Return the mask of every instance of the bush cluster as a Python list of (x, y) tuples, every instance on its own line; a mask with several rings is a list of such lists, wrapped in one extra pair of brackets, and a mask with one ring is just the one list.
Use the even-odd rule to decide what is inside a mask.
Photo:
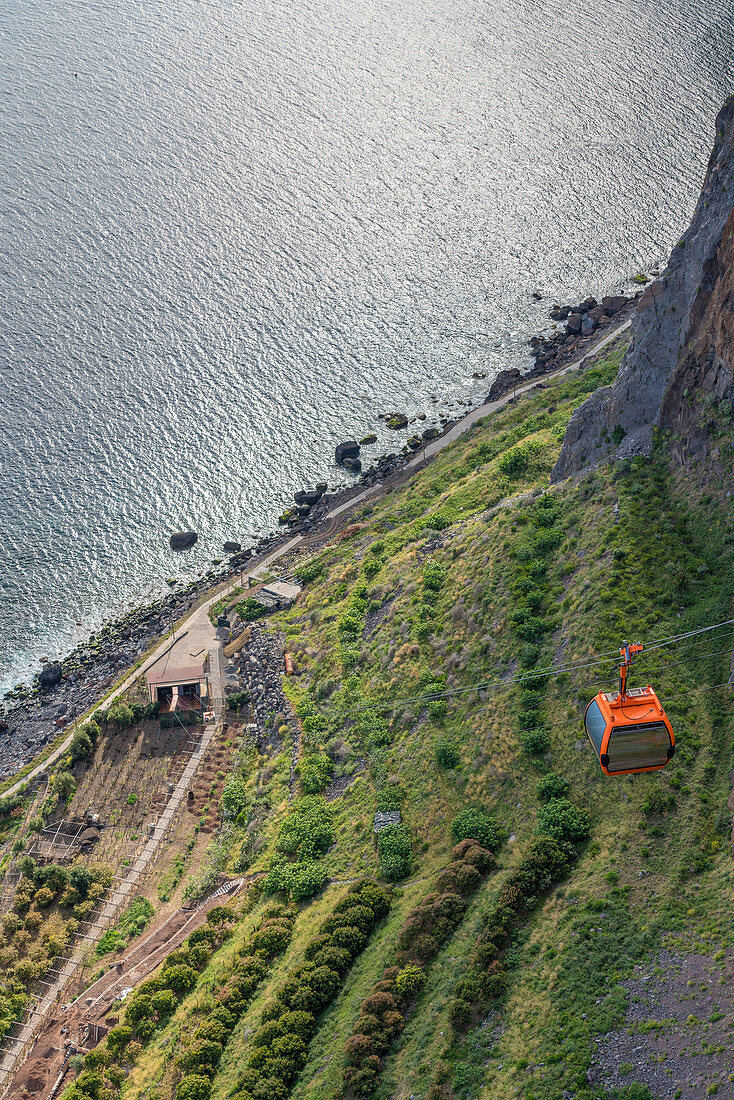
[(302, 585), (304, 585), (318, 578), (324, 572), (324, 562), (317, 559), (306, 563), (296, 568), (294, 575), (298, 582)]
[(384, 716), (371, 709), (366, 709), (359, 712), (355, 720), (355, 729), (365, 749), (371, 751), (389, 746), (392, 739), (388, 725)]
[(359, 1017), (345, 1047), (346, 1065), (344, 1076), (345, 1085), (359, 1095), (369, 1095), (376, 1089), (383, 1058), (404, 1027), (404, 1009), (420, 992), (425, 982), (425, 968), (456, 928), (465, 914), (469, 897), (479, 888), (482, 878), (496, 866), (493, 854), (472, 840), (464, 840), (453, 849), (451, 862), (444, 867), (435, 880), (434, 891), (409, 913), (399, 934), (397, 961), (401, 965), (387, 968), (370, 994), (362, 1003)]
[(305, 794), (309, 795), (318, 793), (326, 789), (332, 776), (334, 767), (333, 763), (324, 752), (314, 752), (305, 756), (299, 768), (301, 785)]
[(532, 908), (539, 896), (545, 892), (566, 873), (577, 854), (572, 845), (548, 836), (534, 838), (518, 865), (507, 876), (496, 902), (489, 914), (465, 971), (457, 986), (449, 1011), (450, 1020), (456, 1030), (464, 1030), (476, 1011), (484, 1011), (493, 1000), (503, 997), (507, 983), (507, 973), (502, 961), (502, 953), (508, 942), (518, 916)]
[(391, 901), (389, 890), (367, 880), (354, 884), (335, 907), (331, 916), (323, 922), (314, 938), (305, 946), (306, 961), (292, 970), (277, 993), (275, 1001), (264, 1010), (260, 1026), (251, 1039), (252, 1049), (237, 1082), (237, 1100), (285, 1100), (306, 1060), (308, 1045), (314, 1033), (318, 1014), (331, 1003), (340, 991), (346, 973), (365, 946), (374, 928), (387, 914)]
[(441, 738), (437, 744), (435, 750), (435, 756), (437, 764), (441, 767), (448, 769), (454, 769), (460, 764), (460, 756), (455, 743), (447, 738)]
[(389, 881), (397, 881), (407, 876), (411, 870), (413, 858), (411, 836), (406, 826), (395, 824), (384, 827), (377, 835), (377, 842), (382, 876)]
[(424, 565), (422, 572), (422, 580), (425, 589), (436, 592), (441, 588), (445, 579), (447, 570), (444, 565), (432, 558), (429, 558)]
[(279, 854), (274, 858), (263, 884), (265, 894), (284, 892), (293, 900), (305, 900), (322, 890), (327, 880), (327, 872), (318, 862), (334, 842), (335, 836), (331, 809), (322, 797), (306, 796), (296, 801), (281, 826), (276, 845)]
[[(530, 670), (538, 664), (547, 635), (553, 630), (555, 623), (547, 609), (550, 599), (549, 562), (562, 537), (558, 524), (560, 514), (557, 503), (551, 494), (544, 494), (534, 506), (524, 508), (517, 521), (522, 523), (522, 532), (512, 552), (512, 578), (509, 585), (514, 608), (510, 620), (517, 645), (518, 658), (521, 669)], [(515, 718), (523, 751), (530, 756), (542, 756), (550, 747), (550, 736), (541, 716), (545, 679), (537, 676), (533, 681), (527, 680), (518, 691)]]
[(538, 811), (537, 833), (552, 837), (559, 841), (580, 842), (588, 838), (591, 827), (589, 815), (565, 798), (553, 798)]
[(468, 807), (463, 810), (453, 819), (451, 828), (453, 840), (457, 843), (469, 839), (473, 840), (490, 851), (496, 851), (500, 846), (502, 839), (502, 833), (494, 818), (482, 811), (472, 807)]
[(235, 609), (240, 618), (246, 622), (255, 621), (263, 616), (268, 612), (266, 606), (257, 600), (251, 597), (246, 597), (237, 604)]
[(564, 778), (552, 772), (545, 775), (538, 783), (536, 788), (538, 797), (542, 802), (548, 802), (553, 799), (563, 798), (567, 795), (570, 788), (569, 782)]
[(363, 582), (354, 586), (351, 596), (337, 622), (337, 628), (340, 656), (344, 673), (347, 677), (359, 662), (359, 645), (364, 627), (365, 616), (368, 608), (367, 587)]
[(96, 956), (102, 956), (112, 951), (118, 951), (124, 949), (132, 938), (140, 934), (148, 925), (154, 914), (154, 908), (147, 899), (138, 896), (133, 898), (122, 916), (112, 928), (108, 929), (97, 943), (95, 950)]
[[(63, 1100), (97, 1100), (101, 1097), (116, 1095), (140, 1049), (147, 1044), (157, 1029), (165, 1024), (180, 1003), (196, 985), (199, 973), (205, 969), (213, 953), (227, 937), (234, 914), (225, 907), (216, 907), (207, 914), (207, 923), (193, 932), (178, 948), (169, 954), (159, 974), (143, 982), (123, 1005), (123, 1018), (107, 1035), (101, 1044), (86, 1056), (82, 1072), (75, 1083), (65, 1092)], [(271, 905), (264, 911), (261, 921), (240, 953), (205, 1017), (193, 1030), (177, 1056), (176, 1065), (181, 1076), (176, 1089), (177, 1100), (207, 1100), (222, 1051), (231, 1033), (273, 960), (289, 944), (297, 911), (293, 906)]]
[(246, 689), (229, 694), (226, 700), (227, 708), (235, 714), (239, 716), (241, 709), (249, 703), (251, 699), (250, 692)]
[(537, 440), (528, 440), (514, 446), (502, 454), (497, 464), (499, 471), (507, 477), (518, 478), (527, 473), (535, 464), (538, 457), (543, 452), (543, 444)]
[(72, 762), (90, 759), (93, 755), (101, 732), (99, 724), (95, 720), (90, 720), (79, 728), (72, 738), (70, 749), (71, 758)]

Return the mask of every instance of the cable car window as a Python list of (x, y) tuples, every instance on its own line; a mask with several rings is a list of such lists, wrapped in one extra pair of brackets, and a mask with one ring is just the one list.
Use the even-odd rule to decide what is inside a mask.
[(606, 723), (596, 700), (592, 700), (587, 709), (585, 717), (585, 725), (587, 733), (598, 756), (601, 752), (602, 739), (605, 731)]
[(609, 772), (651, 767), (663, 767), (667, 761), (670, 744), (670, 737), (665, 723), (659, 722), (612, 728), (607, 750), (609, 761), (608, 766)]

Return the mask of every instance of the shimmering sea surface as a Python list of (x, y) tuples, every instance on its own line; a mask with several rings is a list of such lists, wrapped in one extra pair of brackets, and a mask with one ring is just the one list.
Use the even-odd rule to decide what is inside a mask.
[[(548, 302), (625, 289), (633, 272), (660, 266), (693, 209), (711, 144), (715, 111), (734, 86), (734, 15), (730, 0), (612, 0), (595, 7), (579, 0), (242, 0), (132, 0), (5, 0), (0, 9), (0, 679), (3, 688), (37, 671), (39, 656), (61, 654), (110, 615), (205, 567), (228, 537), (246, 542), (271, 526), (295, 489), (318, 480), (340, 481), (331, 459), (337, 441), (378, 430), (374, 454), (396, 445), (376, 417), (391, 409), (432, 416), (482, 398), (499, 368), (527, 363), (526, 340), (547, 323)], [(170, 531), (190, 527), (201, 533), (197, 547), (182, 557), (167, 549)]]

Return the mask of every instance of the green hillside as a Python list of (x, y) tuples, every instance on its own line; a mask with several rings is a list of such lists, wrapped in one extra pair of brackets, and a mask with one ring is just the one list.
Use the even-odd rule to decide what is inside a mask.
[[(615, 654), (624, 639), (649, 643), (732, 618), (733, 507), (724, 487), (732, 462), (729, 409), (709, 404), (702, 413), (721, 434), (719, 473), (688, 474), (670, 466), (662, 439), (654, 453), (549, 489), (548, 482), (570, 415), (592, 390), (614, 379), (624, 348), (621, 344), (585, 371), (547, 381), (476, 426), (405, 484), (355, 513), (348, 528), (301, 570), (306, 590), (296, 605), (263, 628), (283, 631), (299, 674), (285, 683), (300, 725), (299, 779), (294, 801), (287, 796), (294, 727), (273, 714), (274, 748), (270, 755), (250, 753), (224, 789), (229, 872), (254, 876), (243, 912), (225, 911), (209, 936), (176, 951), (179, 987), (162, 978), (123, 1009), (123, 1035), (106, 1040), (67, 1097), (178, 1100), (319, 1100), (368, 1094), (381, 1098), (468, 1098), (543, 1100), (732, 1095), (728, 1047), (717, 1038), (732, 1005), (725, 960), (733, 940), (729, 781), (732, 764), (731, 698), (727, 683), (733, 626), (650, 651), (631, 669), (631, 684), (653, 683), (676, 730), (677, 753), (664, 773), (616, 778), (603, 777), (583, 733), (583, 709), (597, 690), (616, 686)], [(676, 1012), (649, 1012), (628, 982), (642, 963), (678, 1005), (688, 1021), (686, 1051), (662, 1055)], [(615, 1056), (609, 1034), (645, 1049), (633, 1063)], [(372, 835), (377, 812), (400, 811), (402, 824)], [(694, 1084), (685, 1066), (704, 1052), (707, 1067)], [(677, 979), (694, 957), (702, 978)], [(706, 1013), (693, 1002), (705, 984)]]

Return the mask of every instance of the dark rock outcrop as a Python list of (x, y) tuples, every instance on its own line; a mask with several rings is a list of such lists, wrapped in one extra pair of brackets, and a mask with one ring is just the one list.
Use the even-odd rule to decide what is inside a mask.
[(193, 546), (198, 539), (198, 533), (190, 531), (174, 532), (170, 537), (170, 546), (172, 550), (178, 551), (187, 549)]
[(224, 552), (228, 554), (237, 553), (241, 551), (242, 547), (241, 543), (234, 541), (229, 540), (224, 542), (223, 548)]
[(336, 463), (345, 466), (347, 459), (351, 460), (358, 459), (360, 452), (360, 446), (357, 441), (351, 440), (338, 444), (335, 449), (335, 457)]
[[(682, 462), (687, 455), (706, 452), (708, 432), (700, 398), (710, 395), (716, 401), (734, 400), (734, 97), (730, 97), (716, 119), (716, 138), (700, 197), (689, 228), (674, 249), (663, 276), (646, 285), (632, 323), (632, 339), (614, 384), (597, 391), (572, 415), (551, 481), (557, 481), (604, 460), (650, 453), (655, 429), (671, 432), (671, 450)], [(617, 302), (604, 300), (607, 310)]]
[(55, 663), (46, 666), (38, 675), (38, 683), (41, 690), (46, 691), (53, 690), (61, 681), (63, 672), (61, 664)]
[(511, 388), (520, 384), (523, 378), (522, 372), (517, 368), (501, 370), (491, 385), (487, 398), (484, 403), (492, 402), (498, 399), (507, 392)]

